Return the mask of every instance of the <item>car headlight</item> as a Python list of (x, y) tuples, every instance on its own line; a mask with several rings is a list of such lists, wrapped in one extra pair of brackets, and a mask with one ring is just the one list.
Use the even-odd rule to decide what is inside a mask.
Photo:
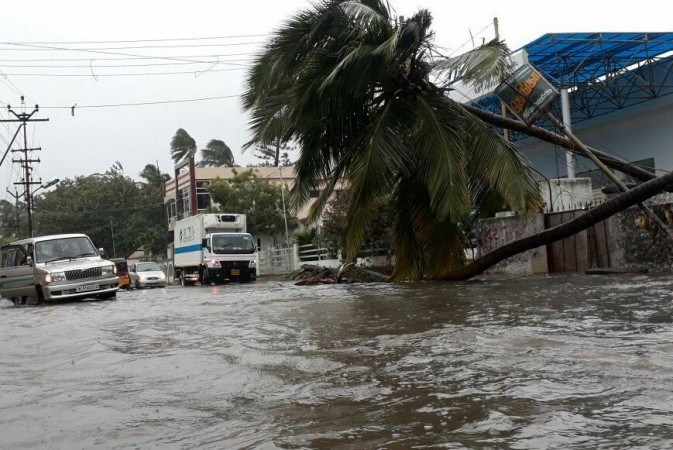
[(257, 260), (256, 259), (252, 259), (251, 261), (250, 259), (249, 266), (251, 268), (255, 268), (257, 264)]
[(46, 277), (45, 276), (45, 281), (48, 283), (53, 283), (57, 281), (65, 281), (65, 273), (61, 272), (51, 272), (53, 273), (48, 273)]
[(115, 271), (116, 267), (113, 265), (109, 266), (106, 266), (102, 267), (101, 275), (104, 276), (110, 276), (115, 274), (116, 270)]

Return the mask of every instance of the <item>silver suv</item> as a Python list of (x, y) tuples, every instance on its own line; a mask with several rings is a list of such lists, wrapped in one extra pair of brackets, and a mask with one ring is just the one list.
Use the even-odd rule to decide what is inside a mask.
[(94, 297), (105, 299), (115, 297), (118, 289), (118, 278), (115, 274), (115, 265), (110, 261), (103, 259), (87, 235), (81, 234), (63, 234), (29, 238), (0, 247), (0, 295), (18, 304), (26, 304), (30, 299), (39, 304), (47, 300), (66, 300)]

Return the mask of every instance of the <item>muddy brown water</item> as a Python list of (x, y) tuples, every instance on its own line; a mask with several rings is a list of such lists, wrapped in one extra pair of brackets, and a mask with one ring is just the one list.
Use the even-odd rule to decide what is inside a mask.
[(115, 300), (19, 307), (0, 299), (0, 449), (176, 448), (339, 449), (476, 448), (673, 448), (673, 276), (590, 276), (572, 275), (458, 283), (325, 285), (298, 287), (289, 282), (261, 281), (252, 284), (120, 292)]

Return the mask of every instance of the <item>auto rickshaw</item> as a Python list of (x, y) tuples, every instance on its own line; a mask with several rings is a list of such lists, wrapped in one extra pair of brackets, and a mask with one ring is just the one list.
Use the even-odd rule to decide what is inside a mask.
[(122, 258), (109, 259), (114, 263), (116, 267), (116, 274), (119, 278), (119, 288), (129, 290), (130, 288), (130, 282), (128, 266), (126, 259)]

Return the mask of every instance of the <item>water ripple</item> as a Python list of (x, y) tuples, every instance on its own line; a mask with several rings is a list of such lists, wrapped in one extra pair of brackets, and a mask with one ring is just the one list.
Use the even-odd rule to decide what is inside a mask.
[(512, 280), (441, 283), (297, 286), (281, 281), (186, 289), (176, 288), (120, 292), (116, 301), (88, 301), (36, 307), (15, 307), (0, 299), (0, 362), (0, 448), (261, 448), (568, 448), (665, 448), (673, 446), (673, 300), (671, 276), (566, 276), (532, 277)]

